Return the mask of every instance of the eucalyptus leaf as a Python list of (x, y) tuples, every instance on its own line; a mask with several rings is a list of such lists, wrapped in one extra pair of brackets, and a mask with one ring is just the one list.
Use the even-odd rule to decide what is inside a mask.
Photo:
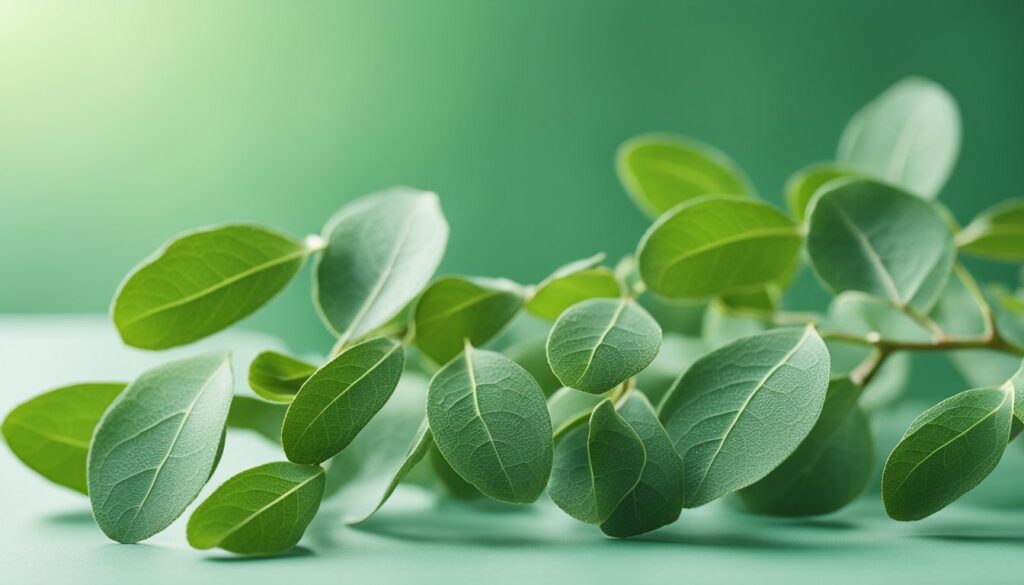
[(601, 394), (593, 394), (566, 387), (562, 387), (547, 399), (548, 408), (552, 423), (554, 440), (556, 443), (570, 430), (588, 420), (593, 409), (610, 395), (611, 391)]
[(2, 429), (4, 438), (14, 454), (26, 465), (50, 481), (82, 493), (87, 494), (86, 461), (89, 444), (99, 421), (104, 412), (125, 387), (125, 383), (83, 383), (51, 390), (17, 406), (4, 419)]
[(239, 554), (272, 554), (284, 552), (294, 547), (299, 541), (318, 510), (324, 490), (325, 476), (323, 468), (286, 462), (275, 462), (248, 469), (232, 477), (219, 487), (192, 513), (187, 526), (187, 536), (190, 545), (198, 549), (220, 548)]
[(974, 255), (1011, 262), (1024, 262), (1024, 199), (1013, 199), (1001, 203), (976, 218), (956, 236), (956, 243), (961, 250)]
[(960, 116), (955, 100), (947, 91), (935, 82), (917, 77), (911, 77), (899, 81), (859, 111), (850, 121), (844, 130), (840, 141), (837, 158), (841, 162), (927, 199), (934, 199), (945, 184), (955, 164), (959, 151), (961, 136)]
[(233, 397), (227, 420), (227, 428), (252, 431), (276, 445), (280, 443), (282, 426), (287, 407), (283, 404), (245, 396), (237, 395)]
[(856, 170), (833, 163), (819, 163), (800, 170), (788, 179), (784, 190), (787, 205), (793, 217), (799, 221), (803, 221), (806, 217), (806, 213), (808, 206), (816, 192), (828, 183), (836, 179), (845, 178), (858, 175)]
[(594, 256), (573, 262), (562, 266), (534, 288), (526, 303), (526, 308), (532, 313), (547, 320), (554, 321), (568, 308), (582, 301), (593, 298), (615, 298), (623, 295), (618, 279), (612, 270), (600, 264), (606, 255), (601, 253)]
[(257, 395), (267, 400), (286, 404), (291, 402), (297, 392), (310, 376), (317, 370), (317, 366), (281, 353), (270, 351), (266, 351), (257, 355), (250, 365), (248, 376), (249, 385)]
[(766, 203), (748, 198), (732, 196), (705, 196), (682, 203), (660, 217), (646, 232), (640, 242), (637, 254), (640, 275), (649, 289), (667, 298), (701, 298), (750, 289), (779, 280), (791, 272), (799, 257), (802, 238), (800, 227), (781, 212)]
[(642, 135), (627, 141), (620, 147), (617, 157), (617, 170), (621, 182), (638, 207), (650, 216), (655, 217), (682, 202), (702, 195), (713, 194), (754, 195), (754, 190), (746, 176), (730, 158), (714, 148), (690, 139), (665, 135)]
[(530, 503), (544, 491), (550, 473), (552, 457), (552, 428), (543, 392), (525, 370), (503, 355), (474, 348), (467, 343), (463, 353), (439, 371), (430, 382), (427, 404), (429, 426), (439, 449), (453, 469), (464, 479), (489, 497), (511, 503)]
[(401, 344), (386, 338), (374, 338), (348, 348), (315, 372), (303, 385), (289, 406), (282, 428), (282, 445), (289, 460), (297, 463), (316, 464), (325, 461), (344, 449), (357, 435), (390, 398), (398, 383), (403, 371), (404, 357)]
[(836, 187), (820, 193), (813, 204), (810, 214), (807, 248), (811, 264), (821, 281), (835, 293), (856, 290), (884, 299), (901, 309), (908, 306), (925, 313), (933, 306), (946, 284), (952, 271), (955, 254), (951, 233), (940, 215), (932, 205), (899, 189), (878, 182), (854, 179), (830, 184)]
[(782, 291), (778, 285), (771, 283), (762, 287), (746, 290), (737, 291), (723, 294), (718, 300), (726, 307), (737, 312), (744, 312), (768, 316), (774, 314), (781, 306)]
[(658, 354), (661, 341), (660, 325), (639, 305), (630, 299), (618, 299), (591, 299), (575, 305), (561, 315), (552, 328), (547, 341), (547, 356), (553, 372), (565, 386), (592, 393), (602, 393), (634, 376), (648, 366)]
[(228, 225), (186, 233), (173, 240), (133, 270), (119, 287), (112, 306), (112, 315), (115, 326), (126, 344), (145, 349), (164, 349), (192, 342), (221, 330), (254, 312), (279, 292), (293, 279), (305, 260), (315, 249), (273, 230), (255, 225)]
[(317, 265), (315, 275), (315, 300), (324, 322), (344, 343), (358, 339), (385, 324), (417, 296), (430, 280), (444, 255), (449, 230), (436, 194), (407, 188), (396, 188), (356, 200), (342, 209), (328, 222), (323, 232), (327, 245)]
[(143, 373), (116, 398), (101, 418), (89, 447), (87, 466), (88, 492), (96, 522), (108, 537), (121, 543), (134, 543), (148, 538), (169, 526), (197, 496), (213, 470), (231, 404), (233, 385), (230, 362), (227, 354), (214, 354), (184, 359), (158, 366)]
[(659, 415), (685, 464), (685, 500), (687, 508), (699, 506), (758, 481), (789, 457), (811, 431), (823, 406), (828, 385), (830, 364), (827, 347), (812, 326), (801, 329), (779, 329), (739, 339), (708, 354), (694, 363), (669, 391), (660, 407)]
[(460, 476), (450, 465), (436, 445), (432, 441), (429, 451), (430, 466), (436, 479), (446, 494), (460, 500), (473, 500), (483, 495), (479, 490)]

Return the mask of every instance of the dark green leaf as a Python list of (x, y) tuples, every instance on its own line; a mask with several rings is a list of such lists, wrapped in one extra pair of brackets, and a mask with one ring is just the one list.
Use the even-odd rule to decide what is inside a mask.
[(423, 353), (439, 364), (445, 364), (460, 353), (466, 340), (475, 345), (481, 345), (491, 339), (511, 321), (523, 304), (523, 295), (520, 287), (511, 281), (491, 279), (474, 279), (458, 277), (444, 277), (431, 284), (423, 293), (416, 305), (414, 313), (416, 344)]
[(280, 353), (271, 351), (265, 351), (256, 356), (250, 365), (248, 379), (250, 386), (256, 394), (267, 400), (282, 403), (289, 403), (302, 385), (318, 368), (314, 365)]

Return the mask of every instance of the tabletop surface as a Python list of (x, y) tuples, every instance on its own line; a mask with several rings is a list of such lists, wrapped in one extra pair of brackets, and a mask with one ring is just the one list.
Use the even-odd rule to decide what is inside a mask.
[[(624, 541), (608, 539), (597, 530), (573, 521), (547, 501), (528, 507), (454, 503), (404, 485), (379, 514), (359, 528), (347, 527), (340, 520), (339, 502), (327, 501), (298, 548), (282, 557), (247, 559), (216, 552), (189, 549), (183, 532), (188, 513), (162, 533), (140, 545), (119, 545), (107, 540), (93, 522), (87, 498), (44, 481), (18, 462), (6, 447), (0, 450), (0, 583), (26, 583), (212, 583), (279, 584), (289, 577), (312, 583), (517, 583), (569, 581), (586, 584), (659, 582), (664, 583), (1013, 583), (1024, 582), (1024, 446), (1013, 444), (996, 472), (964, 499), (931, 518), (915, 523), (898, 523), (884, 517), (876, 488), (841, 513), (813, 520), (785, 520), (751, 517), (720, 503), (685, 512), (676, 524), (642, 537)], [(256, 351), (280, 346), (272, 338), (248, 333), (223, 334), (189, 348), (156, 354), (123, 348), (104, 316), (0, 316), (0, 410), (4, 413), (37, 393), (66, 383), (96, 380), (128, 380), (146, 368), (171, 358), (213, 348), (234, 348), (235, 371), (240, 373)], [(245, 468), (282, 457), (272, 445), (244, 432), (231, 432), (221, 464), (200, 499), (228, 477)]]

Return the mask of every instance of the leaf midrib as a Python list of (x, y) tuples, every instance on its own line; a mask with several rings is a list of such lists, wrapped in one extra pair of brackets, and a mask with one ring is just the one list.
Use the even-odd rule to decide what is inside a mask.
[(625, 309), (628, 300), (624, 298), (619, 301), (618, 305), (609, 322), (591, 349), (584, 369), (575, 381), (578, 384), (586, 377), (592, 366), (598, 348), (603, 345), (607, 337), (618, 322)]
[[(899, 307), (904, 307), (905, 303), (901, 299), (899, 291), (894, 279), (889, 272), (882, 259), (869, 239), (852, 220), (841, 206), (837, 203), (834, 208), (840, 220), (847, 228), (857, 241), (858, 245), (868, 258), (870, 264), (880, 278), (889, 296), (889, 300)], [(912, 298), (913, 294), (907, 297)]]
[(475, 414), (479, 418), (487, 436), (488, 442), (494, 452), (500, 468), (507, 481), (514, 500), (518, 500), (514, 483), (508, 473), (486, 421), (483, 417), (478, 398), (478, 387), (471, 357), (472, 347), (467, 343), (464, 353), (466, 366), (469, 379)]
[[(320, 472), (300, 482), (257, 510), (254, 511), (247, 517), (226, 533), (220, 538), (218, 542), (223, 542), (265, 511), (280, 503), (291, 494), (296, 492), (309, 483), (323, 475), (322, 469)], [(281, 479), (278, 475), (274, 479)]]
[(729, 245), (747, 240), (783, 237), (791, 237), (800, 238), (799, 227), (788, 227), (770, 228), (750, 230), (711, 242), (686, 251), (666, 264), (662, 271), (664, 273), (674, 269), (678, 265), (697, 256)]

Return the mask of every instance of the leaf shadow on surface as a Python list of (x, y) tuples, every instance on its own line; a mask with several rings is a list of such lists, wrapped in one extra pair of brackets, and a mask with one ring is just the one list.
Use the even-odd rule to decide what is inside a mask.
[(293, 559), (314, 556), (315, 554), (312, 550), (304, 546), (299, 545), (286, 552), (278, 554), (241, 556), (209, 556), (204, 558), (204, 562), (221, 563), (242, 563), (268, 561), (279, 561), (287, 559)]
[(47, 515), (41, 519), (43, 523), (56, 526), (84, 526), (86, 525), (95, 526), (95, 522), (92, 513), (89, 509), (74, 509)]

